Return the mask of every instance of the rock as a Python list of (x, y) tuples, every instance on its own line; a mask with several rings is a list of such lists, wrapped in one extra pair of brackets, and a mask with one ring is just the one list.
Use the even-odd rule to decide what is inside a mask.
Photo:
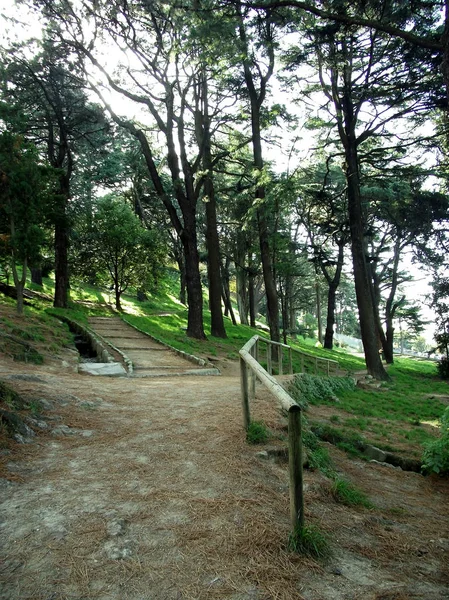
[(384, 462), (386, 461), (387, 453), (376, 447), (371, 445), (367, 444), (363, 450), (363, 454), (369, 458), (378, 462)]
[(78, 366), (79, 373), (94, 375), (113, 376), (126, 376), (127, 373), (123, 366), (119, 363), (83, 363)]
[(29, 424), (33, 427), (35, 427), (42, 430), (47, 430), (49, 427), (48, 423), (44, 421), (31, 418), (28, 418), (27, 420)]
[(374, 460), (370, 460), (370, 463), (378, 464), (382, 466), (383, 466), (400, 470), (402, 470), (401, 467), (393, 465), (390, 463), (384, 461), (380, 461), (376, 460), (372, 459)]
[(53, 410), (54, 408), (54, 404), (52, 401), (45, 399), (40, 398), (38, 401), (40, 405), (43, 410)]
[(24, 421), (19, 415), (13, 412), (7, 411), (0, 408), (0, 420), (6, 427), (10, 435), (20, 443), (26, 443), (25, 441), (21, 441), (26, 437), (31, 437), (36, 436), (34, 432)]
[(11, 380), (20, 380), (39, 383), (45, 383), (45, 380), (40, 377), (34, 375), (24, 374), (15, 374), (13, 375), (9, 375), (7, 378)]
[(80, 432), (82, 437), (89, 438), (93, 436), (94, 432), (91, 430), (85, 430)]
[(78, 432), (74, 429), (73, 429), (66, 425), (58, 425), (60, 426), (54, 428), (52, 431), (52, 435), (56, 436), (59, 435), (72, 435)]
[(104, 548), (107, 557), (111, 560), (122, 560), (128, 558), (132, 556), (131, 541), (125, 539), (123, 545), (118, 545), (111, 540), (105, 543)]
[(107, 531), (109, 535), (114, 537), (117, 536), (124, 535), (125, 531), (126, 531), (127, 523), (125, 519), (116, 519), (112, 521), (110, 521), (107, 525)]
[(269, 455), (267, 451), (258, 451), (255, 456), (258, 458), (265, 460), (267, 460), (269, 459)]
[(366, 381), (359, 381), (356, 386), (362, 389), (369, 390), (379, 389), (382, 387), (382, 383), (380, 382)]
[[(21, 444), (25, 444), (30, 443), (33, 441), (29, 438), (31, 437), (26, 437), (18, 433), (17, 433), (12, 436), (12, 437), (15, 441)], [(34, 431), (33, 434), (34, 436)]]

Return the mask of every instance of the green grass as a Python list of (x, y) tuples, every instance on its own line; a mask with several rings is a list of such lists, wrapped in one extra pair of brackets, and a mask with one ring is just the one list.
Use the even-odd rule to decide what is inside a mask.
[(361, 506), (370, 509), (374, 508), (374, 506), (367, 496), (352, 484), (341, 477), (336, 477), (331, 488), (331, 492), (336, 502), (349, 506)]
[[(357, 444), (362, 438), (380, 447), (394, 448), (398, 439), (420, 448), (434, 438), (426, 423), (437, 424), (444, 407), (437, 395), (449, 393), (448, 383), (437, 378), (435, 362), (400, 358), (389, 369), (391, 381), (377, 390), (355, 389), (350, 378), (315, 377), (309, 374), (302, 378), (298, 401), (305, 406), (309, 404), (334, 406), (336, 414), (330, 416), (330, 422), (343, 438), (335, 443), (357, 455)], [(177, 300), (179, 286), (177, 272), (168, 268), (156, 294), (149, 294), (146, 302), (138, 302), (133, 294), (123, 294), (123, 318), (131, 324), (178, 349), (211, 360), (222, 355), (230, 360), (238, 360), (240, 348), (254, 335), (267, 336), (264, 332), (241, 325), (234, 326), (229, 319), (224, 318), (228, 339), (215, 338), (210, 335), (210, 314), (206, 307), (204, 313), (206, 340), (196, 340), (187, 336), (187, 308)], [(56, 354), (59, 346), (65, 344), (70, 336), (67, 328), (55, 327), (54, 317), (64, 315), (85, 325), (90, 316), (117, 314), (112, 304), (114, 300), (110, 291), (72, 280), (69, 308), (65, 310), (53, 308), (48, 298), (33, 301), (34, 308), (26, 308), (24, 322), (11, 324), (3, 319), (0, 324), (4, 330), (38, 348), (46, 340), (48, 327), (53, 328), (55, 332), (46, 349)], [(341, 372), (363, 370), (364, 360), (339, 348), (331, 352), (315, 346), (316, 340), (299, 338), (288, 340), (292, 347), (311, 356), (306, 362), (314, 369), (314, 357), (338, 360)], [(43, 287), (33, 286), (51, 297), (54, 284), (52, 277), (44, 279)], [(293, 351), (293, 370), (300, 370), (301, 356)], [(260, 363), (267, 363), (266, 346), (260, 343)], [(283, 350), (285, 372), (288, 365), (288, 352)], [(319, 450), (314, 462), (320, 464), (323, 459)], [(15, 305), (11, 299), (1, 299), (7, 306)], [(25, 325), (28, 318), (37, 317), (30, 326)], [(273, 364), (275, 374), (279, 368)]]
[(270, 437), (270, 433), (268, 429), (264, 423), (260, 421), (252, 421), (247, 429), (246, 434), (246, 439), (249, 444), (259, 444), (266, 443)]
[(324, 559), (330, 556), (331, 552), (328, 539), (316, 526), (310, 525), (306, 525), (298, 528), (290, 534), (288, 546), (291, 551), (318, 559)]

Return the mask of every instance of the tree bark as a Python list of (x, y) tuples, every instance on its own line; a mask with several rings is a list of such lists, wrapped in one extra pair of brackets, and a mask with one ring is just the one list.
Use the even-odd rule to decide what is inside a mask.
[(357, 151), (354, 133), (350, 130), (347, 140), (345, 152), (347, 166), (346, 171), (348, 186), (348, 209), (351, 237), (351, 248), (352, 252), (355, 286), (362, 340), (368, 373), (376, 379), (385, 380), (389, 378), (382, 364), (378, 344), (378, 333), (373, 302), (372, 283), (370, 276), (370, 271), (366, 259), (365, 229), (360, 188)]
[(43, 285), (42, 272), (42, 271), (41, 267), (32, 267), (31, 269), (30, 267), (31, 277), (31, 282), (36, 285), (41, 286)]
[(197, 139), (199, 147), (203, 149), (203, 167), (205, 172), (204, 191), (206, 198), (206, 244), (208, 256), (209, 306), (211, 314), (211, 335), (215, 337), (226, 338), (227, 336), (224, 324), (221, 301), (222, 292), (220, 246), (217, 225), (215, 192), (213, 178), (213, 172), (210, 124), (208, 102), (208, 96), (207, 77), (205, 72), (202, 72), (201, 97), (198, 103), (201, 109), (197, 119)]
[[(243, 20), (241, 3), (239, 1), (236, 5), (239, 22), (239, 35), (245, 49), (245, 55), (243, 59), (243, 70), (251, 108), (251, 125), (254, 166), (259, 175), (262, 175), (264, 164), (262, 152), (261, 123), (261, 109), (266, 93), (266, 86), (273, 72), (274, 64), (274, 56), (272, 42), (268, 35), (265, 41), (269, 59), (269, 63), (266, 74), (262, 75), (260, 65), (256, 65), (259, 79), (259, 90), (256, 89), (254, 78), (251, 69), (247, 37)], [(257, 219), (259, 242), (267, 305), (267, 314), (271, 340), (280, 342), (279, 311), (279, 306), (270, 249), (268, 223), (268, 209), (265, 197), (265, 187), (257, 183), (255, 194), (256, 201), (259, 207), (257, 211)]]
[(256, 311), (255, 288), (255, 282), (254, 284), (255, 275), (250, 271), (248, 279), (248, 290), (249, 308), (250, 326), (256, 329)]
[(235, 256), (236, 280), (237, 305), (239, 313), (240, 323), (244, 325), (248, 325), (249, 300), (248, 295), (248, 270), (246, 264), (247, 245), (245, 241), (243, 233), (237, 230)]
[(341, 275), (344, 259), (344, 240), (339, 240), (338, 245), (339, 250), (338, 254), (336, 270), (332, 279), (328, 273), (327, 273), (323, 264), (322, 269), (329, 284), (327, 299), (327, 313), (326, 328), (324, 340), (324, 348), (332, 350), (333, 346), (334, 327), (336, 319), (335, 317), (336, 305), (336, 295), (338, 287), (340, 283)]
[(67, 308), (69, 287), (68, 246), (69, 248), (69, 224), (68, 220), (67, 209), (70, 192), (71, 160), (70, 165), (67, 169), (66, 173), (60, 177), (59, 202), (57, 209), (55, 221), (55, 239), (54, 243), (55, 253), (55, 280), (54, 307), (63, 308)]
[(327, 306), (327, 312), (326, 327), (323, 347), (326, 349), (332, 350), (333, 346), (333, 341), (335, 320), (336, 298), (336, 293), (338, 288), (338, 284), (332, 283), (328, 287)]
[(322, 326), (321, 303), (321, 292), (319, 283), (317, 278), (315, 282), (316, 300), (316, 311), (317, 317), (318, 337), (318, 341), (323, 345)]

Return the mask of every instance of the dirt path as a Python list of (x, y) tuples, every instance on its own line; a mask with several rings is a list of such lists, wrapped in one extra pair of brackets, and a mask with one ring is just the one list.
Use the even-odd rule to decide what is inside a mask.
[[(447, 482), (348, 459), (338, 451), (331, 450), (339, 468), (371, 496), (378, 508), (372, 511), (345, 507), (334, 503), (329, 491), (329, 482), (318, 472), (306, 472), (306, 521), (319, 526), (330, 537), (333, 556), (323, 564), (290, 553), (286, 546), (289, 528), (288, 503), (288, 478), (285, 466), (259, 459), (256, 448), (246, 445), (242, 431), (239, 380), (235, 376), (144, 379), (89, 377), (56, 367), (32, 367), (0, 358), (0, 376), (27, 396), (43, 400), (42, 431), (30, 444), (18, 445), (10, 455), (3, 452), (4, 478), (0, 480), (2, 556), (0, 598), (11, 600), (195, 600), (213, 598), (227, 600), (392, 600), (448, 598), (449, 511)], [(270, 426), (279, 427), (280, 417), (267, 395), (258, 387), (254, 418), (263, 417)]]

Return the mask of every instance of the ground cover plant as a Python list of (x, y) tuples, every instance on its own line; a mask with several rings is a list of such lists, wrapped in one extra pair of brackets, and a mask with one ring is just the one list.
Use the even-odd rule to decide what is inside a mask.
[[(402, 430), (410, 436), (403, 443), (418, 450), (424, 442), (416, 434), (433, 426), (424, 423), (425, 411), (407, 418), (408, 405), (390, 421), (386, 404), (381, 417), (357, 414), (357, 396), (361, 411), (399, 388), (410, 395), (427, 391), (430, 403), (444, 408), (435, 381), (431, 362), (422, 386), (413, 361), (399, 361), (398, 377), (379, 389), (365, 390), (355, 387), (351, 378), (346, 385), (316, 384), (317, 390), (331, 389), (326, 401), (319, 390), (304, 413), (310, 426), (305, 425), (304, 438), (307, 451), (305, 527), (289, 537), (287, 465), (256, 457), (264, 446), (247, 444), (241, 422), (238, 374), (238, 350), (257, 330), (229, 324), (227, 341), (211, 337), (193, 346), (185, 334), (185, 309), (175, 299), (152, 297), (140, 304), (131, 296), (124, 298), (125, 318), (145, 326), (167, 342), (187, 345), (191, 353), (210, 359), (226, 358), (235, 365), (232, 377), (186, 379), (180, 388), (168, 381), (116, 378), (100, 381), (63, 373), (64, 391), (53, 384), (56, 371), (46, 381), (48, 350), (42, 350), (45, 364), (37, 366), (8, 362), (8, 369), (42, 374), (41, 383), (23, 380), (13, 381), (30, 395), (39, 387), (38, 397), (49, 398), (69, 426), (94, 432), (92, 437), (60, 436), (56, 443), (63, 444), (70, 459), (67, 472), (62, 475), (59, 463), (48, 467), (58, 489), (57, 502), (67, 501), (59, 494), (90, 482), (94, 485), (110, 485), (111, 443), (124, 453), (129, 478), (135, 473), (140, 487), (135, 490), (123, 485), (123, 461), (117, 461), (117, 494), (134, 494), (133, 500), (148, 511), (148, 528), (142, 536), (150, 545), (157, 506), (163, 506), (166, 520), (166, 498), (173, 500), (173, 489), (161, 500), (149, 493), (151, 463), (140, 462), (151, 450), (163, 487), (173, 481), (173, 472), (185, 486), (173, 506), (173, 523), (167, 525), (170, 536), (173, 526), (177, 539), (185, 540), (183, 555), (189, 557), (193, 547), (202, 553), (213, 544), (217, 562), (209, 570), (222, 578), (203, 593), (204, 597), (225, 597), (223, 570), (239, 577), (240, 557), (246, 574), (249, 555), (253, 565), (251, 578), (257, 577), (261, 590), (269, 596), (271, 589), (284, 590), (282, 599), (299, 598), (298, 582), (310, 581), (311, 589), (333, 589), (321, 597), (368, 597), (347, 576), (353, 568), (365, 570), (369, 561), (376, 570), (391, 569), (389, 577), (414, 583), (418, 553), (425, 550), (427, 558), (443, 563), (444, 543), (435, 532), (445, 506), (431, 490), (444, 490), (445, 480), (438, 477), (428, 478), (369, 463), (340, 450), (347, 441), (331, 444), (319, 440), (310, 427), (318, 426), (345, 440), (352, 435), (353, 444), (376, 430), (389, 433)], [(252, 417), (263, 422), (269, 437), (257, 441), (270, 446), (285, 444), (284, 422), (271, 397), (265, 403), (265, 390), (257, 385)], [(87, 522), (84, 511), (77, 530), (71, 527), (67, 547), (83, 548), (72, 560), (77, 569), (85, 566), (83, 558), (105, 543), (104, 523)], [(95, 299), (95, 290), (80, 287), (71, 297), (84, 295), (84, 299), (73, 301), (65, 314), (87, 323), (89, 315), (119, 315), (106, 304)], [(198, 473), (205, 474), (215, 454), (220, 463), (216, 492), (211, 497), (198, 495)], [(87, 462), (82, 473), (73, 469), (74, 452), (102, 458), (102, 467), (90, 473)], [(52, 564), (60, 564), (66, 541), (59, 540), (43, 563), (42, 572), (51, 574)], [(147, 558), (154, 555), (154, 547), (146, 554), (138, 555), (143, 565), (133, 572), (132, 585), (136, 590), (149, 567)], [(37, 303), (33, 318), (55, 323), (51, 314), (59, 314), (47, 302)], [(161, 439), (164, 444), (163, 458), (145, 436), (153, 433), (155, 419), (160, 420)], [(117, 559), (108, 561), (101, 555), (101, 577), (109, 582), (116, 576)], [(136, 397), (140, 397), (142, 446), (136, 447)], [(318, 356), (337, 356), (297, 341), (299, 348)], [(168, 554), (165, 550), (158, 568), (166, 575)], [(364, 367), (359, 358), (347, 356), (357, 372)], [(193, 512), (185, 522), (178, 518), (187, 505)], [(410, 554), (414, 562), (403, 575), (405, 556)], [(347, 588), (338, 596), (333, 595), (336, 581)], [(41, 511), (42, 488), (37, 487), (36, 504)], [(62, 460), (65, 454), (59, 449), (51, 454), (54, 460)], [(95, 583), (100, 569), (89, 570), (89, 578)], [(196, 457), (205, 457), (201, 469), (195, 472)], [(38, 472), (39, 481), (48, 486), (47, 473)], [(434, 584), (444, 586), (442, 576), (431, 575)], [(133, 529), (128, 537), (141, 550)], [(166, 411), (163, 416), (154, 411), (154, 402)], [(23, 418), (33, 414), (31, 399)], [(45, 435), (38, 432), (39, 447), (45, 443)], [(168, 421), (177, 432), (166, 435)], [(29, 467), (32, 451), (25, 455), (24, 464)], [(121, 561), (125, 568), (134, 563), (132, 558)], [(122, 416), (126, 413), (130, 423), (124, 429)], [(71, 476), (76, 479), (68, 485), (59, 485)], [(24, 521), (33, 528), (33, 519), (29, 514)], [(207, 486), (216, 485), (208, 472)], [(94, 593), (86, 583), (85, 597)], [(129, 436), (129, 444), (123, 447), (123, 435)], [(198, 412), (198, 402), (204, 402), (204, 411)], [(197, 588), (190, 597), (202, 597)], [(78, 581), (74, 581), (71, 589), (80, 589)], [(47, 340), (46, 330), (36, 330)], [(170, 463), (179, 456), (182, 464)], [(119, 510), (119, 504), (112, 504), (107, 507)], [(223, 522), (217, 525), (217, 514), (221, 515)], [(1, 305), (0, 316), (7, 316)], [(118, 426), (122, 436), (114, 435)], [(22, 451), (35, 447), (29, 443)], [(12, 301), (8, 310), (15, 313)], [(418, 514), (420, 529), (415, 529)], [(412, 536), (409, 523), (414, 523)]]
[(389, 367), (390, 381), (381, 385), (358, 387), (353, 384), (343, 385), (344, 379), (341, 380), (340, 390), (332, 378), (317, 379), (312, 376), (298, 377), (291, 389), (301, 403), (316, 406), (319, 417), (312, 425), (321, 431), (319, 435), (348, 451), (360, 455), (360, 446), (364, 443), (370, 443), (387, 451), (403, 453), (411, 457), (419, 459), (427, 445), (437, 439), (440, 431), (439, 422), (449, 398), (449, 389), (446, 382), (440, 380), (437, 375), (434, 362), (409, 358), (396, 358), (394, 364)]

